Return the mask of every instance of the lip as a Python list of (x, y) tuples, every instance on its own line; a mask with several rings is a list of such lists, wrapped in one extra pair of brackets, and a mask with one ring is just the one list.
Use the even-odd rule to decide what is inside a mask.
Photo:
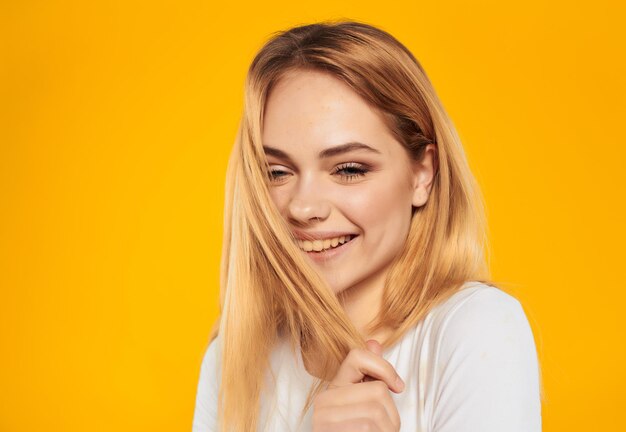
[(320, 252), (311, 251), (307, 252), (301, 249), (304, 254), (305, 254), (315, 262), (319, 264), (323, 264), (327, 262), (343, 255), (352, 248), (353, 244), (357, 241), (360, 236), (358, 235), (353, 235), (356, 236), (348, 242), (334, 248), (325, 250)]

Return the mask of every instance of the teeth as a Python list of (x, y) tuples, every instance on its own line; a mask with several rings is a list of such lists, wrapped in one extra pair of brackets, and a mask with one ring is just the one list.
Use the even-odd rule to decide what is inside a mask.
[(328, 239), (308, 241), (309, 240), (299, 240), (298, 244), (301, 249), (308, 252), (311, 251), (317, 251), (317, 252), (331, 248), (337, 247), (340, 244), (344, 244), (355, 236), (347, 235), (349, 236), (342, 236)]

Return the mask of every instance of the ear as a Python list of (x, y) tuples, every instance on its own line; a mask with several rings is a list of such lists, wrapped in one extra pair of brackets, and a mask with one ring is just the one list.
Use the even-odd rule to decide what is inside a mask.
[(437, 168), (437, 148), (435, 144), (428, 144), (425, 148), (421, 160), (412, 163), (413, 171), (413, 194), (412, 205), (415, 207), (423, 206), (427, 202)]

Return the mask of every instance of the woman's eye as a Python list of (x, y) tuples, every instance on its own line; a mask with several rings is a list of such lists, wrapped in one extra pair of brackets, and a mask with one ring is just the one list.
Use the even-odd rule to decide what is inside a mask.
[[(370, 171), (368, 167), (358, 163), (352, 162), (342, 164), (336, 167), (332, 172), (333, 175), (337, 174), (345, 181), (354, 181), (363, 176)], [(289, 172), (278, 168), (268, 169), (268, 175), (269, 181), (275, 183), (280, 182), (286, 178), (289, 174)]]
[(352, 181), (357, 179), (365, 175), (369, 170), (368, 168), (362, 165), (357, 163), (352, 162), (340, 165), (335, 169), (334, 173), (340, 175), (344, 180), (348, 181)]
[(285, 171), (280, 169), (270, 169), (268, 172), (268, 177), (270, 181), (275, 182), (280, 181), (287, 174), (289, 174)]

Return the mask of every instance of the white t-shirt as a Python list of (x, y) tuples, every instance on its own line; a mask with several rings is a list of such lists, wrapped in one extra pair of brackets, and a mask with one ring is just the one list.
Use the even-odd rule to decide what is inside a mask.
[[(383, 353), (383, 357), (392, 364), (405, 383), (405, 390), (399, 394), (389, 391), (401, 416), (401, 432), (541, 432), (540, 381), (536, 349), (531, 329), (520, 302), (514, 297), (497, 288), (477, 282), (468, 282), (461, 290), (433, 309), (395, 344)], [(286, 341), (282, 340), (271, 354), (270, 362), (276, 381), (261, 397), (259, 431), (311, 431), (312, 406), (307, 412), (301, 425), (297, 424), (308, 391), (315, 380), (304, 367), (300, 351), (293, 356)], [(219, 335), (208, 347), (201, 366), (192, 432), (216, 431), (217, 395), (220, 378)]]

